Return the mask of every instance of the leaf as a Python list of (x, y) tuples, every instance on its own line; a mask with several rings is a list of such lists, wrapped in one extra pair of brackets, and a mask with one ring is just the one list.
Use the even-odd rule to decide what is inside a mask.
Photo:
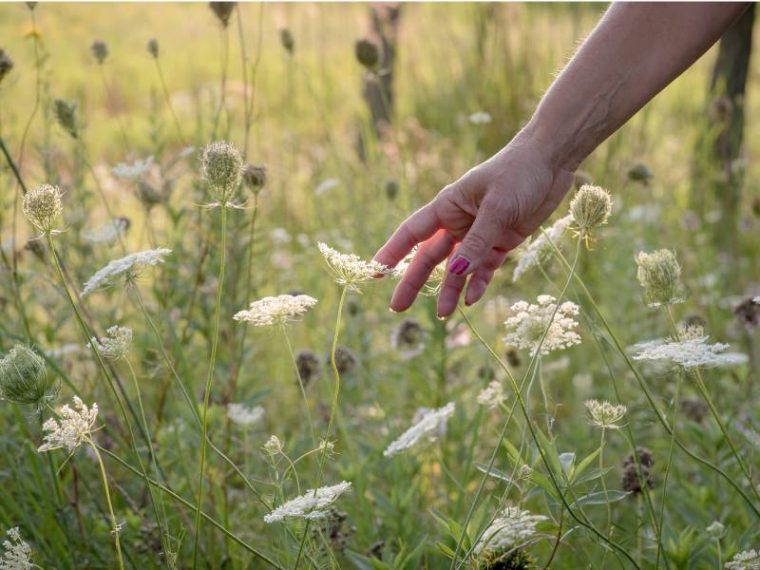
[(613, 490), (606, 492), (602, 491), (591, 493), (579, 498), (578, 500), (574, 502), (574, 506), (597, 505), (611, 503), (620, 501), (627, 497), (630, 493), (628, 492), (617, 490)]
[(576, 455), (574, 452), (566, 452), (559, 455), (559, 461), (563, 470), (565, 474), (569, 477), (572, 468), (575, 461)]
[(509, 484), (513, 484), (517, 485), (516, 481), (508, 474), (502, 471), (492, 467), (489, 469), (487, 465), (476, 463), (475, 466), (481, 472), (497, 479), (499, 479)]
[(573, 480), (577, 479), (592, 463), (598, 456), (601, 451), (601, 447), (600, 447), (583, 459), (577, 466), (573, 474)]

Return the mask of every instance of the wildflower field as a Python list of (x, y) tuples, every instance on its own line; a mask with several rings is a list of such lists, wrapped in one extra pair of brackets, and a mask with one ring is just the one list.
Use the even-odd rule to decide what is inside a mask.
[[(69, 4), (3, 3), (0, 14), (0, 569), (251, 568), (464, 569), (585, 568), (760, 569), (760, 169), (752, 157), (760, 138), (751, 125), (760, 111), (757, 58), (750, 61), (747, 95), (734, 101), (708, 88), (717, 49), (711, 51), (591, 155), (576, 174), (573, 190), (533, 238), (511, 253), (481, 301), (437, 319), (436, 300), (447, 268), (436, 267), (414, 306), (404, 314), (388, 311), (389, 298), (410, 260), (386, 268), (372, 258), (402, 220), (462, 174), (497, 151), (526, 123), (540, 96), (606, 7), (600, 4), (410, 4)], [(739, 104), (747, 117), (742, 147), (722, 163), (713, 156)]]

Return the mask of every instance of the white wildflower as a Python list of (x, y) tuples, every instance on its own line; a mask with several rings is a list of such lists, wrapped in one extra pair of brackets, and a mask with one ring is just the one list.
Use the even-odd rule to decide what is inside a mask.
[(499, 380), (494, 380), (489, 383), (487, 387), (482, 390), (477, 397), (477, 402), (482, 405), (486, 406), (491, 409), (497, 408), (499, 406), (506, 400), (506, 394), (502, 384)]
[(381, 274), (388, 273), (389, 269), (381, 264), (373, 260), (369, 261), (363, 260), (356, 255), (341, 253), (322, 242), (318, 242), (318, 247), (326, 262), (331, 272), (333, 273), (337, 283), (341, 286), (347, 287), (353, 290), (358, 290), (358, 285), (374, 279), (376, 275)]
[(553, 351), (567, 348), (580, 343), (582, 338), (573, 330), (579, 325), (573, 317), (579, 313), (578, 305), (567, 301), (558, 306), (555, 298), (549, 295), (538, 295), (537, 304), (529, 304), (524, 301), (517, 302), (511, 308), (514, 314), (504, 322), (508, 332), (503, 341), (508, 345), (520, 349), (529, 349), (532, 357), (538, 352), (545, 355)]
[(477, 112), (471, 114), (468, 119), (471, 124), (478, 125), (488, 124), (492, 122), (492, 116), (486, 112), (481, 111)]
[(153, 266), (164, 262), (164, 258), (171, 253), (171, 249), (163, 248), (159, 248), (130, 254), (122, 258), (110, 262), (104, 267), (96, 272), (84, 285), (82, 296), (85, 296), (100, 288), (108, 285), (112, 283), (114, 279), (123, 275), (132, 276), (136, 275), (139, 270), (148, 266)]
[(95, 349), (103, 358), (114, 361), (122, 358), (128, 354), (132, 342), (133, 334), (131, 328), (114, 325), (107, 329), (106, 336), (100, 339), (93, 337), (87, 346), (92, 349)]
[(350, 489), (351, 483), (343, 481), (336, 485), (307, 490), (304, 494), (283, 504), (264, 517), (264, 521), (268, 524), (282, 521), (286, 518), (303, 518), (309, 520), (318, 519), (326, 516), (328, 512), (326, 508), (336, 501), (341, 495)]
[(111, 171), (114, 176), (131, 181), (135, 181), (141, 178), (148, 173), (154, 162), (154, 156), (150, 156), (144, 159), (138, 159), (131, 163), (123, 162), (116, 165)]
[(589, 414), (592, 425), (598, 426), (603, 429), (618, 429), (621, 427), (617, 424), (623, 419), (627, 411), (627, 407), (623, 405), (615, 405), (606, 401), (602, 402), (595, 400), (589, 400), (584, 402)]
[(265, 411), (262, 406), (249, 407), (244, 404), (236, 403), (229, 403), (227, 406), (227, 416), (231, 422), (243, 426), (249, 426), (259, 422), (263, 418)]
[(547, 259), (551, 255), (554, 250), (552, 244), (559, 248), (559, 241), (573, 221), (572, 214), (559, 219), (551, 226), (542, 232), (524, 248), (513, 273), (512, 279), (514, 283), (525, 273), (531, 268), (538, 265)]
[(725, 526), (721, 522), (716, 520), (708, 526), (706, 527), (705, 532), (713, 538), (718, 539), (722, 536), (725, 530)]
[(4, 551), (0, 559), (0, 570), (30, 570), (35, 567), (31, 560), (32, 549), (22, 538), (19, 529), (16, 527), (9, 529), (6, 533), (7, 539), (3, 541), (3, 547)]
[(43, 431), (47, 432), (44, 437), (45, 443), (39, 447), (38, 452), (44, 452), (65, 447), (70, 453), (89, 438), (98, 415), (98, 407), (96, 403), (89, 407), (85, 405), (79, 397), (73, 396), (74, 410), (66, 404), (58, 410), (59, 420), (50, 418), (43, 425)]
[(645, 342), (634, 345), (633, 350), (637, 353), (632, 357), (636, 360), (658, 361), (663, 360), (672, 362), (686, 369), (741, 365), (747, 362), (748, 358), (746, 354), (731, 352), (725, 352), (729, 345), (721, 343), (708, 344), (709, 337), (705, 335), (702, 327), (692, 327), (680, 328), (678, 338), (670, 338)]
[(541, 515), (533, 515), (529, 510), (522, 510), (518, 507), (507, 507), (493, 521), (482, 535), (473, 550), (477, 555), (504, 552), (522, 546), (537, 535), (536, 525), (547, 518)]
[(271, 435), (270, 437), (264, 445), (263, 448), (266, 453), (270, 455), (276, 455), (282, 452), (283, 446), (281, 441), (276, 435)]
[(455, 404), (451, 402), (445, 406), (438, 409), (426, 411), (417, 422), (389, 445), (384, 452), (384, 457), (389, 457), (401, 452), (412, 448), (423, 442), (433, 442), (438, 438), (443, 430), (445, 430), (448, 418), (452, 416), (455, 410)]
[(240, 311), (233, 316), (234, 320), (247, 322), (254, 326), (284, 325), (295, 320), (304, 314), (317, 303), (316, 299), (307, 295), (286, 295), (271, 296), (252, 302), (247, 310)]
[(319, 196), (326, 193), (340, 185), (340, 181), (335, 178), (331, 178), (325, 180), (318, 185), (314, 190), (315, 195)]
[(753, 549), (745, 551), (738, 554), (730, 561), (725, 564), (725, 570), (760, 570), (760, 551)]
[(125, 234), (128, 229), (130, 224), (128, 219), (123, 217), (117, 217), (96, 228), (91, 230), (86, 230), (82, 232), (82, 237), (87, 241), (94, 244), (101, 244), (108, 245), (113, 243), (121, 236)]

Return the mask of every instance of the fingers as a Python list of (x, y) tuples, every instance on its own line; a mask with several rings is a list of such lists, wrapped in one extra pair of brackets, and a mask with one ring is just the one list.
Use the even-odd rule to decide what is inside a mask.
[(507, 256), (507, 252), (502, 250), (493, 250), (492, 254), (486, 260), (470, 277), (465, 296), (465, 305), (472, 305), (481, 299), (492, 279), (496, 270), (502, 266)]
[(452, 236), (446, 230), (439, 230), (429, 239), (421, 245), (394, 292), (390, 306), (393, 311), (403, 311), (409, 308), (416, 298), (420, 290), (426, 283), (430, 274), (436, 266), (449, 256), (455, 244)]
[(470, 274), (478, 268), (485, 260), (495, 246), (501, 246), (506, 232), (506, 225), (495, 213), (484, 208), (485, 204), (481, 206), (481, 210), (463, 240), (454, 257), (448, 267), (448, 273), (458, 277), (463, 277)]
[(415, 246), (431, 237), (441, 225), (432, 202), (414, 213), (404, 221), (374, 257), (375, 261), (389, 267), (395, 267)]

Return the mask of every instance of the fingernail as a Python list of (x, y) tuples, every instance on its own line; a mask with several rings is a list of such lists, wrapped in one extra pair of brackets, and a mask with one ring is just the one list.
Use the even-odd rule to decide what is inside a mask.
[(449, 271), (453, 274), (459, 276), (463, 275), (466, 272), (470, 265), (470, 261), (465, 258), (459, 255), (451, 264), (449, 267)]
[(443, 316), (439, 314), (436, 315), (437, 320), (441, 321), (445, 321), (447, 317)]
[(399, 312), (395, 310), (391, 307), (388, 307), (389, 311), (392, 313), (396, 314)]

